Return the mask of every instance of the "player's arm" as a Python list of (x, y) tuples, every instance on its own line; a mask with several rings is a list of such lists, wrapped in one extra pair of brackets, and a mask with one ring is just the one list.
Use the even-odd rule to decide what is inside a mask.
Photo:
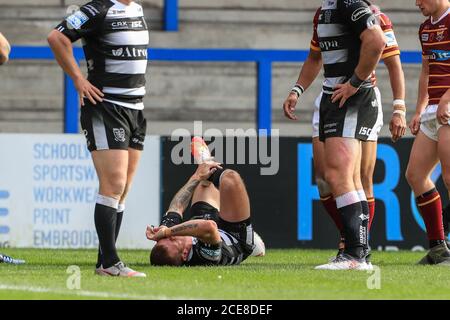
[(159, 241), (161, 239), (170, 237), (175, 236), (190, 236), (195, 237), (207, 244), (219, 244), (221, 240), (217, 225), (214, 221), (210, 220), (203, 220), (199, 219), (185, 222), (181, 224), (168, 228), (164, 226), (160, 227), (154, 228), (150, 226), (147, 227), (146, 235), (149, 240)]
[(308, 56), (303, 65), (300, 72), (298, 79), (294, 88), (297, 88), (298, 90), (293, 89), (285, 101), (283, 105), (284, 114), (288, 118), (292, 120), (296, 120), (298, 119), (294, 112), (300, 96), (312, 83), (316, 78), (320, 71), (322, 67), (322, 58), (320, 50), (315, 50), (311, 48), (309, 52)]
[(322, 60), (321, 51), (319, 43), (319, 39), (317, 31), (321, 8), (318, 8), (313, 19), (313, 32), (310, 44), (310, 50), (307, 58), (302, 67), (297, 81), (283, 105), (284, 114), (289, 119), (294, 120), (298, 119), (294, 112), (299, 98), (315, 79), (317, 76), (322, 66)]
[(47, 40), (53, 52), (58, 63), (64, 71), (71, 77), (78, 92), (81, 106), (84, 106), (84, 98), (88, 98), (93, 105), (97, 104), (97, 101), (101, 102), (104, 95), (101, 91), (90, 83), (83, 75), (77, 63), (73, 53), (73, 47), (72, 43), (84, 37), (93, 36), (97, 34), (101, 28), (101, 24), (106, 14), (103, 7), (98, 2), (91, 2), (84, 6), (78, 11), (68, 17), (63, 21), (48, 35)]
[(365, 2), (351, 2), (347, 3), (343, 1), (338, 1), (338, 8), (343, 17), (355, 33), (359, 35), (361, 42), (360, 57), (353, 75), (347, 83), (336, 85), (335, 90), (332, 96), (332, 103), (339, 102), (340, 108), (344, 105), (347, 99), (355, 94), (363, 83), (371, 74), (376, 67), (381, 57), (383, 51), (386, 45), (386, 40), (383, 32), (380, 26), (376, 23), (376, 19), (371, 10)]
[(171, 227), (177, 225), (181, 223), (183, 218), (183, 213), (187, 208), (198, 185), (203, 181), (207, 180), (218, 168), (223, 169), (218, 163), (212, 162), (200, 164), (195, 173), (191, 176), (187, 182), (174, 196), (164, 217), (162, 218), (160, 226)]
[(0, 33), (0, 65), (2, 65), (9, 61), (9, 55), (11, 51), (11, 48), (9, 43), (2, 33)]
[(405, 134), (407, 125), (406, 124), (406, 117), (405, 94), (405, 85), (404, 74), (401, 63), (400, 56), (398, 55), (394, 55), (388, 57), (383, 60), (388, 70), (393, 96), (393, 112), (389, 127), (391, 132), (393, 142), (395, 142), (399, 139)]
[(418, 96), (416, 106), (416, 111), (410, 123), (409, 127), (413, 135), (417, 134), (420, 128), (420, 118), (421, 114), (425, 109), (428, 104), (428, 91), (429, 69), (429, 63), (427, 59), (423, 58), (422, 61), (422, 66), (419, 81)]
[(445, 94), (441, 97), (436, 114), (436, 115), (438, 121), (441, 125), (445, 125), (449, 123), (450, 117), (449, 105), (450, 103), (450, 89), (448, 89)]

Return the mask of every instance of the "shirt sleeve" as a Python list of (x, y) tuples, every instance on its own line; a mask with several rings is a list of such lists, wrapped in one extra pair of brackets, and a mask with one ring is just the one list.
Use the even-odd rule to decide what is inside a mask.
[(314, 51), (320, 52), (321, 51), (320, 47), (319, 42), (317, 31), (319, 16), (320, 16), (321, 8), (319, 8), (316, 12), (316, 13), (313, 20), (313, 34), (310, 45), (310, 49)]
[(93, 1), (84, 5), (77, 11), (70, 15), (58, 25), (55, 29), (67, 36), (73, 43), (81, 38), (92, 36), (100, 33), (103, 21), (106, 15), (105, 6), (98, 1)]
[(381, 59), (385, 59), (392, 56), (399, 55), (400, 55), (400, 49), (394, 32), (393, 25), (391, 21), (388, 16), (382, 13), (381, 13), (379, 17), (380, 22), (380, 26), (384, 33), (387, 41), (387, 43), (382, 55)]
[(371, 28), (375, 25), (378, 25), (378, 21), (370, 8), (366, 2), (362, 0), (354, 0), (350, 1), (338, 0), (338, 9), (342, 17), (346, 24), (350, 26), (352, 29), (358, 36), (367, 29)]

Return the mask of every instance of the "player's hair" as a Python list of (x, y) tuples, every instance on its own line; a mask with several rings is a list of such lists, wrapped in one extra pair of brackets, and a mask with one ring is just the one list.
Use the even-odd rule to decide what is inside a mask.
[(181, 255), (178, 250), (174, 250), (174, 248), (169, 244), (173, 244), (170, 242), (168, 243), (156, 243), (151, 251), (150, 256), (150, 264), (157, 266), (180, 266), (184, 263)]

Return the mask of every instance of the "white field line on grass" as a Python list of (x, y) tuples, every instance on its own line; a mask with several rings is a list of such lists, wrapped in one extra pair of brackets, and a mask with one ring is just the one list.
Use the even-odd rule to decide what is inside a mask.
[(169, 297), (161, 295), (143, 295), (121, 294), (114, 293), (93, 291), (79, 290), (66, 290), (51, 288), (40, 287), (0, 284), (0, 290), (23, 291), (37, 293), (47, 293), (61, 295), (74, 295), (82, 297), (121, 299), (140, 300), (189, 300), (194, 298), (178, 297)]

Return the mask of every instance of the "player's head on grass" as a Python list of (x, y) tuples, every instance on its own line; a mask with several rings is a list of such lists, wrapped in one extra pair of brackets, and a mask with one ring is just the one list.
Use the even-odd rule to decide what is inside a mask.
[(150, 255), (150, 264), (157, 266), (182, 266), (187, 259), (192, 242), (187, 236), (175, 236), (173, 237), (165, 238), (158, 241), (153, 248)]

